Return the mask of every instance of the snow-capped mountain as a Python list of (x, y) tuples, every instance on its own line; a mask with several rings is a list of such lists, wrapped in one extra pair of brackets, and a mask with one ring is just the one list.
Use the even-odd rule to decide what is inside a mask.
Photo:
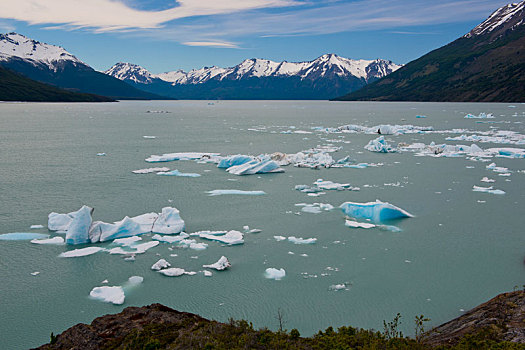
[(525, 5), (525, 0), (518, 3), (511, 3), (498, 9), (494, 12), (483, 22), (477, 26), (464, 36), (464, 37), (468, 38), (495, 32), (502, 30), (512, 30), (521, 25), (525, 24), (523, 17), (524, 17)]
[(249, 78), (280, 77), (289, 77), (293, 76), (311, 80), (334, 76), (343, 77), (348, 77), (352, 76), (367, 81), (383, 77), (401, 67), (390, 61), (380, 59), (374, 60), (354, 60), (341, 57), (334, 54), (326, 54), (312, 61), (306, 62), (278, 62), (262, 59), (247, 59), (238, 65), (229, 68), (211, 67), (206, 67), (185, 72), (181, 70), (157, 74), (152, 74), (142, 67), (128, 63), (118, 63), (109, 69), (105, 73), (122, 80), (126, 80), (146, 84), (152, 83), (152, 78), (157, 78), (175, 85), (192, 84), (201, 84), (213, 79), (218, 81), (227, 80), (240, 80)]
[(138, 99), (144, 99), (161, 98), (137, 89), (119, 80), (97, 71), (61, 47), (36, 41), (18, 33), (9, 33), (0, 35), (0, 66), (22, 74), (28, 78), (78, 92), (83, 92), (123, 99), (129, 98)]
[(87, 65), (61, 47), (42, 43), (26, 37), (20, 34), (12, 32), (7, 34), (0, 34), (0, 61), (7, 61), (13, 58), (17, 58), (25, 60), (34, 64), (35, 65), (44, 64), (51, 69), (57, 69), (57, 64), (61, 61), (68, 61), (75, 64)]

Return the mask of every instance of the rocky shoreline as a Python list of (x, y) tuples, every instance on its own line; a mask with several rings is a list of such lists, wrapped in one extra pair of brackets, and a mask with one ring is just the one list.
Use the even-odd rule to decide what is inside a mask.
[(525, 290), (501, 294), (458, 317), (427, 332), (418, 340), (407, 338), (391, 338), (380, 332), (343, 327), (336, 331), (330, 328), (309, 338), (301, 338), (297, 330), (272, 332), (266, 329), (256, 330), (246, 321), (231, 321), (227, 323), (208, 320), (194, 314), (174, 310), (160, 304), (154, 304), (142, 307), (128, 307), (118, 314), (97, 317), (90, 325), (80, 323), (56, 336), (52, 336), (51, 343), (43, 345), (37, 349), (167, 349), (195, 349), (199, 348), (218, 349), (244, 348), (249, 349), (274, 349), (278, 348), (301, 349), (361, 348), (366, 349), (379, 348), (394, 349), (399, 348), (408, 349), (459, 348), (463, 349), (490, 348), (495, 346), (499, 349), (525, 349)]

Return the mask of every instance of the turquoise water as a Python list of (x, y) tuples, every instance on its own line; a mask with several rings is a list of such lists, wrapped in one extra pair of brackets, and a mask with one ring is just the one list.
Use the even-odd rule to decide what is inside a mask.
[[(95, 208), (94, 219), (110, 222), (171, 206), (179, 209), (189, 231), (242, 229), (246, 224), (263, 232), (245, 235), (245, 245), (227, 247), (211, 241), (205, 251), (178, 249), (164, 243), (131, 261), (104, 253), (73, 259), (57, 258), (60, 253), (72, 247), (35, 245), (25, 241), (0, 241), (0, 326), (4, 349), (23, 349), (49, 341), (49, 335), (107, 313), (115, 313), (127, 306), (138, 306), (158, 302), (180, 310), (223, 321), (231, 317), (249, 319), (257, 327), (278, 328), (277, 309), (283, 310), (286, 329), (297, 328), (305, 336), (328, 326), (349, 325), (379, 329), (399, 311), (402, 315), (402, 329), (409, 334), (413, 331), (413, 316), (422, 314), (432, 319), (431, 325), (439, 325), (491, 297), (524, 283), (525, 242), (524, 228), (525, 175), (524, 159), (492, 158), (497, 165), (510, 168), (512, 175), (504, 178), (484, 168), (488, 164), (460, 158), (415, 157), (413, 153), (378, 154), (364, 150), (363, 146), (378, 135), (352, 134), (280, 134), (286, 130), (312, 131), (313, 126), (335, 127), (342, 125), (413, 124), (443, 130), (458, 128), (485, 131), (495, 128), (525, 133), (525, 105), (436, 103), (336, 103), (317, 101), (220, 101), (211, 106), (205, 101), (158, 101), (102, 104), (58, 104), (0, 103), (0, 233), (19, 232), (48, 233), (47, 229), (29, 230), (30, 224), (46, 225), (49, 212), (71, 212), (85, 204)], [(185, 161), (151, 164), (143, 160), (152, 154), (195, 151), (228, 154), (294, 153), (331, 142), (343, 148), (332, 155), (337, 159), (348, 155), (360, 162), (383, 163), (383, 166), (361, 169), (338, 168), (315, 170), (287, 166), (284, 173), (238, 177), (208, 164)], [(339, 208), (318, 214), (301, 213), (295, 204), (321, 202), (337, 206), (346, 201), (365, 202), (377, 199), (393, 203), (416, 216), (395, 223), (403, 232), (347, 228)], [(125, 304), (118, 306), (89, 299), (89, 292), (107, 278), (110, 285), (121, 285), (132, 275), (144, 276), (144, 283), (127, 292)], [(197, 272), (223, 255), (234, 265), (229, 270), (214, 273), (212, 278), (201, 275), (168, 278), (149, 269), (162, 256), (174, 266)], [(316, 198), (294, 190), (294, 185), (311, 184), (319, 178), (361, 187), (360, 191), (330, 191)], [(468, 144), (472, 142), (444, 141), (451, 134), (386, 135), (390, 142)], [(195, 178), (132, 174), (132, 170), (162, 165), (187, 173), (202, 174)], [(266, 196), (209, 196), (204, 192), (216, 189), (263, 190)], [(473, 185), (488, 186), (478, 181), (485, 176), (497, 180), (494, 186), (507, 192), (501, 196), (471, 191)], [(316, 244), (302, 245), (275, 241), (274, 235), (318, 238)], [(285, 268), (287, 277), (278, 281), (263, 278), (267, 267)], [(496, 123), (483, 123), (463, 118), (464, 114), (494, 113)], [(331, 291), (329, 286), (346, 282), (349, 290)], [(481, 148), (506, 146), (480, 143)], [(144, 139), (143, 135), (154, 135), (157, 139)], [(172, 113), (145, 113), (149, 110)]]

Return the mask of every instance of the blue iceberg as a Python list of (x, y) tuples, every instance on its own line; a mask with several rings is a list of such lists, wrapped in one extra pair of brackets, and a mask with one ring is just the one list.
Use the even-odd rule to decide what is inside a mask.
[(359, 219), (369, 219), (376, 223), (396, 219), (411, 217), (413, 217), (413, 215), (402, 209), (389, 203), (376, 200), (376, 202), (359, 203), (353, 202), (346, 202), (340, 205), (340, 207), (347, 216)]
[(169, 176), (188, 177), (200, 177), (201, 175), (197, 173), (183, 173), (176, 169), (175, 170), (169, 171), (167, 171), (157, 172), (157, 175)]
[(65, 239), (67, 244), (84, 244), (90, 242), (89, 235), (89, 230), (92, 223), (92, 219), (91, 215), (94, 209), (84, 205), (77, 211), (75, 216), (72, 221), (67, 230)]
[(244, 164), (253, 160), (254, 158), (250, 156), (244, 155), (232, 155), (234, 156), (229, 156), (221, 159), (218, 165), (216, 166), (219, 168), (228, 168), (230, 167)]
[(266, 173), (284, 172), (284, 170), (280, 167), (278, 163), (274, 161), (268, 156), (264, 156), (257, 159), (252, 160), (243, 164), (237, 165), (227, 168), (226, 172), (236, 175), (248, 175)]
[(15, 232), (17, 233), (12, 233), (0, 234), (0, 240), (25, 240), (42, 239), (47, 238), (50, 236), (46, 234), (34, 233), (28, 233), (20, 232), (22, 233)]

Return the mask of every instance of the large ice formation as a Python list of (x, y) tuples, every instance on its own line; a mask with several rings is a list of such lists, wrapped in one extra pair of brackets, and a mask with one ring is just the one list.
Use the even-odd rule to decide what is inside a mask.
[(359, 219), (369, 219), (375, 222), (380, 222), (389, 220), (409, 217), (413, 217), (413, 215), (402, 209), (389, 203), (376, 200), (376, 202), (359, 203), (355, 202), (346, 202), (340, 205), (340, 207), (345, 214), (351, 217)]
[(374, 140), (370, 140), (369, 142), (364, 148), (368, 150), (373, 152), (386, 153), (390, 153), (397, 152), (397, 149), (388, 144), (384, 138), (384, 136), (380, 136)]
[(92, 223), (92, 216), (93, 209), (89, 207), (84, 205), (77, 211), (70, 224), (68, 228), (67, 228), (65, 240), (67, 244), (85, 244), (90, 242), (89, 233), (90, 228)]

